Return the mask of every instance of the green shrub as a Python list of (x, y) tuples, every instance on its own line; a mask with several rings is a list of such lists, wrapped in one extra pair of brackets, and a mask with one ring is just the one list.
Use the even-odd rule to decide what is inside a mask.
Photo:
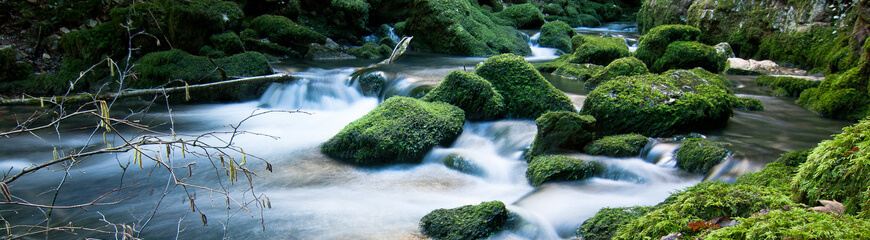
[(513, 118), (536, 119), (542, 114), (549, 111), (576, 111), (572, 101), (562, 92), (554, 87), (542, 77), (538, 71), (523, 58), (512, 54), (502, 54), (488, 59), (477, 67), (475, 73), (490, 82), (494, 87), (504, 97), (506, 112), (506, 117)]
[(526, 172), (526, 176), (532, 186), (536, 187), (548, 182), (567, 181), (583, 180), (591, 178), (598, 174), (603, 170), (600, 164), (595, 162), (570, 158), (572, 157), (554, 155), (536, 157), (531, 161)]
[(593, 128), (596, 123), (596, 119), (588, 115), (580, 115), (574, 112), (549, 112), (542, 115), (536, 121), (538, 131), (531, 145), (531, 149), (526, 156), (526, 160), (531, 160), (535, 157), (548, 153), (560, 151), (577, 151), (581, 150), (589, 143), (595, 139), (595, 133)]
[(351, 123), (321, 146), (321, 151), (329, 156), (361, 165), (370, 165), (400, 163), (418, 163), (435, 145), (446, 145), (452, 142), (462, 131), (465, 119), (463, 111), (457, 107), (445, 103), (435, 102), (426, 102), (416, 99), (405, 97), (392, 97), (383, 102), (370, 112), (361, 118)]
[(706, 174), (716, 165), (726, 158), (730, 153), (730, 151), (724, 148), (724, 143), (718, 142), (714, 142), (700, 138), (696, 138), (683, 141), (679, 149), (676, 153), (677, 166), (693, 173), (702, 174)]
[(543, 14), (538, 7), (531, 3), (522, 4), (512, 5), (504, 9), (503, 11), (496, 13), (496, 16), (506, 20), (510, 25), (518, 29), (536, 29), (541, 27), (544, 23), (544, 18)]
[(584, 148), (584, 152), (591, 155), (603, 155), (613, 157), (634, 157), (638, 156), (645, 146), (650, 142), (650, 138), (644, 136), (639, 134), (626, 134), (622, 135), (617, 135), (609, 136), (596, 140)]
[(475, 74), (457, 70), (454, 70), (448, 74), (440, 84), (426, 94), (421, 100), (426, 101), (436, 101), (448, 103), (458, 107), (464, 110), (468, 120), (496, 120), (504, 116), (504, 104), (503, 97), (493, 88), (492, 84)]
[(478, 239), (485, 238), (503, 229), (509, 218), (509, 213), (504, 204), (499, 201), (493, 201), (489, 202), (484, 202), (478, 205), (468, 205), (452, 209), (438, 209), (431, 212), (422, 218), (420, 224), (422, 233), (434, 239), (454, 240), (473, 239)]
[(636, 58), (632, 57), (627, 57), (623, 58), (620, 58), (613, 61), (609, 64), (601, 71), (596, 74), (585, 83), (585, 87), (590, 88), (594, 88), (602, 83), (619, 76), (634, 76), (649, 73), (647, 66), (643, 62)]
[(603, 135), (612, 135), (634, 133), (655, 137), (668, 136), (677, 133), (695, 131), (723, 126), (734, 112), (732, 108), (735, 98), (726, 85), (724, 77), (707, 72), (702, 69), (674, 70), (658, 75), (650, 74), (627, 77), (620, 77), (604, 83), (588, 94), (580, 113), (594, 116), (597, 120), (597, 132)]
[(575, 234), (575, 236), (582, 236), (584, 240), (610, 240), (616, 232), (618, 228), (636, 219), (653, 210), (653, 207), (645, 206), (635, 206), (633, 207), (605, 208), (600, 209), (593, 217), (583, 222), (582, 224)]
[(614, 60), (619, 58), (628, 57), (629, 55), (629, 50), (625, 40), (617, 37), (600, 37), (581, 35), (575, 35), (572, 39), (572, 46), (575, 56), (574, 63), (591, 63), (599, 65), (607, 65)]
[(786, 97), (799, 97), (804, 90), (811, 88), (819, 87), (821, 82), (785, 76), (759, 76), (756, 80), (756, 84), (760, 86), (768, 86), (774, 91), (775, 95)]
[(698, 67), (704, 68), (705, 70), (716, 73), (720, 72), (724, 70), (725, 60), (724, 56), (717, 53), (716, 49), (703, 43), (684, 41), (676, 41), (669, 44), (661, 57), (656, 60), (650, 69), (654, 72), (663, 72), (672, 69), (692, 69)]
[(761, 101), (757, 99), (753, 98), (745, 97), (738, 97), (734, 103), (733, 108), (734, 109), (750, 111), (763, 111), (764, 107)]
[(571, 37), (577, 34), (567, 23), (560, 21), (546, 22), (541, 28), (541, 32), (537, 43), (542, 47), (556, 48), (566, 53), (571, 53), (573, 49), (571, 47)]
[(828, 239), (870, 239), (870, 223), (863, 219), (857, 219), (851, 216), (839, 216), (798, 208), (790, 210), (775, 210), (765, 214), (761, 214), (739, 219), (739, 223), (735, 226), (723, 228), (712, 232), (704, 236), (703, 239), (712, 240), (727, 240), (750, 239), (764, 240), (797, 239), (817, 240)]
[(846, 214), (857, 214), (863, 218), (870, 217), (870, 178), (870, 134), (870, 120), (866, 119), (854, 125), (843, 128), (843, 133), (835, 135), (833, 139), (821, 142), (808, 157), (807, 161), (801, 165), (799, 170), (792, 180), (793, 199), (797, 202), (813, 205), (819, 200), (835, 200), (840, 202), (844, 205)]
[(655, 62), (663, 55), (665, 54), (667, 48), (672, 42), (681, 41), (696, 41), (701, 34), (700, 30), (694, 27), (685, 25), (662, 25), (652, 29), (638, 40), (638, 47), (635, 52), (634, 56), (643, 61), (648, 66), (654, 66)]

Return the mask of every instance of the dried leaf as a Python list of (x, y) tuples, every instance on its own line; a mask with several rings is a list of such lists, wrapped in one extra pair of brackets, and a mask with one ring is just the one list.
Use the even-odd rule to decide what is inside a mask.
[(840, 203), (835, 200), (831, 201), (832, 200), (819, 200), (819, 201), (823, 206), (817, 206), (810, 209), (814, 211), (822, 213), (834, 213), (838, 215), (843, 215), (845, 212), (844, 206)]
[(12, 199), (10, 191), (8, 188), (7, 184), (4, 182), (0, 181), (0, 190), (8, 202), (12, 202)]
[(273, 169), (271, 164), (267, 162), (266, 163), (266, 170), (270, 171), (268, 172), (273, 172)]

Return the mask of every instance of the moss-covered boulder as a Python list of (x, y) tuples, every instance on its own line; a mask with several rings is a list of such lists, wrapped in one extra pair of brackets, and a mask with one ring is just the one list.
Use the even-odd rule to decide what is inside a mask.
[(411, 46), (417, 50), (457, 55), (474, 56), (487, 56), (502, 53), (512, 53), (525, 56), (531, 54), (531, 50), (523, 37), (522, 33), (511, 27), (497, 24), (489, 17), (465, 0), (446, 0), (444, 1), (413, 1), (412, 6), (412, 13), (404, 27), (405, 35), (414, 36)]
[(92, 29), (72, 31), (62, 37), (59, 46), (68, 56), (95, 63), (108, 56), (115, 57), (123, 56), (127, 53), (126, 46), (126, 41), (122, 41), (128, 36), (117, 22), (106, 22)]
[(623, 135), (617, 135), (609, 136), (596, 140), (584, 148), (584, 152), (591, 155), (601, 155), (613, 157), (635, 157), (639, 155), (643, 149), (651, 140), (649, 138), (639, 134), (625, 134)]
[(392, 53), (392, 48), (384, 44), (378, 45), (374, 43), (366, 43), (360, 47), (352, 48), (348, 50), (348, 54), (352, 55), (358, 58), (375, 59), (385, 58), (389, 57)]
[(477, 67), (475, 73), (490, 82), (497, 91), (503, 96), (506, 110), (506, 117), (513, 118), (536, 119), (543, 113), (551, 111), (575, 111), (573, 103), (565, 94), (554, 87), (544, 79), (536, 69), (523, 58), (512, 54), (502, 54), (488, 59)]
[(694, 27), (685, 25), (663, 25), (652, 29), (638, 40), (638, 47), (634, 55), (636, 57), (649, 66), (654, 66), (656, 61), (664, 55), (669, 45), (674, 42), (679, 41), (697, 41), (701, 34), (700, 30)]
[(580, 115), (574, 112), (548, 112), (539, 117), (536, 121), (538, 131), (531, 145), (531, 148), (526, 155), (526, 160), (531, 160), (535, 157), (548, 153), (570, 151), (580, 151), (589, 143), (595, 139), (595, 135), (594, 128), (597, 120), (593, 117), (588, 115)]
[(715, 181), (701, 183), (674, 194), (655, 207), (656, 209), (630, 222), (617, 230), (612, 239), (619, 240), (626, 240), (657, 239), (672, 233), (682, 233), (681, 239), (693, 239), (703, 233), (707, 232), (710, 228), (702, 228), (694, 229), (689, 227), (689, 222), (708, 221), (718, 217), (745, 218), (764, 209), (778, 209), (788, 206), (794, 206), (787, 196), (779, 194), (769, 188), (761, 186), (737, 185)]
[(634, 57), (627, 57), (623, 58), (620, 58), (613, 61), (609, 64), (601, 71), (585, 82), (585, 88), (594, 88), (602, 83), (619, 76), (635, 76), (649, 73), (649, 70), (643, 62)]
[(18, 51), (9, 46), (0, 47), (0, 83), (10, 82), (17, 81), (26, 80), (33, 75), (33, 69), (32, 65), (19, 61), (16, 56)]
[(503, 97), (493, 88), (492, 84), (479, 76), (473, 73), (456, 70), (449, 73), (441, 83), (425, 95), (421, 100), (426, 101), (436, 101), (448, 103), (463, 109), (468, 120), (495, 120), (503, 117), (505, 108)]
[(581, 35), (575, 35), (572, 39), (572, 47), (574, 51), (575, 60), (574, 58), (573, 63), (591, 63), (599, 65), (607, 65), (616, 59), (630, 56), (629, 55), (629, 50), (625, 40), (617, 37), (601, 37)]
[(818, 88), (810, 88), (803, 91), (797, 101), (798, 104), (822, 116), (839, 119), (858, 120), (870, 115), (870, 94), (868, 81), (869, 71), (862, 71), (862, 67), (857, 67), (840, 74), (829, 75), (820, 84)]
[(538, 44), (542, 47), (556, 48), (566, 53), (570, 53), (573, 51), (571, 38), (576, 35), (576, 31), (563, 21), (554, 21), (543, 24), (540, 35), (538, 39)]
[(580, 64), (574, 63), (565, 63), (552, 72), (553, 75), (560, 76), (566, 78), (575, 79), (581, 81), (587, 81), (604, 70), (604, 66), (587, 63)]
[(229, 76), (254, 76), (271, 74), (273, 71), (265, 55), (255, 52), (248, 52), (224, 58), (214, 59), (214, 64), (206, 57), (195, 56), (178, 49), (167, 51), (150, 53), (139, 59), (133, 69), (138, 77), (138, 81), (134, 81), (131, 86), (135, 88), (150, 88), (171, 83), (175, 80), (182, 80), (190, 84), (195, 84), (213, 82), (224, 80), (221, 71), (215, 71), (218, 67)]
[(222, 33), (227, 30), (231, 30), (239, 28), (245, 15), (239, 5), (232, 1), (212, 0), (202, 0), (200, 1), (171, 1), (168, 13), (167, 30), (172, 46), (190, 52), (195, 52), (205, 45), (212, 35)]
[(536, 187), (548, 182), (569, 181), (584, 180), (593, 177), (603, 171), (603, 167), (599, 163), (585, 160), (571, 158), (571, 157), (557, 155), (537, 156), (530, 163), (526, 172), (526, 176), (532, 186)]
[(454, 240), (471, 239), (480, 239), (485, 238), (496, 232), (502, 230), (507, 222), (510, 215), (503, 202), (497, 201), (492, 201), (490, 202), (484, 202), (478, 205), (468, 205), (452, 209), (437, 209), (424, 216), (421, 220), (420, 225), (422, 233), (434, 239)]
[(797, 167), (786, 165), (780, 162), (773, 162), (767, 164), (761, 171), (742, 175), (735, 180), (734, 185), (743, 185), (764, 186), (776, 191), (783, 195), (787, 196), (791, 194), (791, 185), (790, 185), (792, 177), (797, 173)]
[(510, 24), (508, 25), (519, 29), (536, 29), (541, 27), (545, 22), (543, 14), (540, 9), (530, 2), (525, 4), (512, 5), (504, 9), (503, 11), (496, 13), (496, 16), (506, 20)]
[(418, 163), (434, 147), (438, 145), (446, 145), (452, 142), (462, 131), (465, 120), (464, 112), (457, 107), (445, 103), (435, 102), (426, 102), (416, 99), (405, 97), (392, 97), (382, 103), (365, 116), (351, 123), (321, 146), (321, 151), (329, 156), (361, 165), (370, 165), (400, 163)]
[(308, 27), (297, 24), (288, 18), (283, 16), (267, 15), (262, 15), (250, 21), (250, 28), (263, 37), (267, 38), (271, 42), (289, 48), (300, 54), (306, 53), (310, 44), (313, 43), (322, 44), (326, 43), (326, 37)]
[(232, 55), (244, 52), (244, 44), (238, 35), (234, 32), (227, 32), (219, 34), (213, 35), (210, 39), (213, 46), (215, 50), (221, 51), (224, 55)]
[(690, 172), (700, 174), (706, 174), (716, 165), (725, 159), (730, 153), (730, 151), (724, 148), (724, 143), (714, 142), (701, 138), (695, 138), (683, 141), (679, 149), (676, 153), (677, 166)]
[(756, 84), (760, 86), (766, 86), (771, 88), (775, 96), (788, 97), (799, 97), (804, 90), (820, 86), (821, 81), (815, 81), (799, 78), (784, 76), (770, 76), (766, 75), (764, 76), (759, 76), (756, 80)]
[(581, 237), (585, 240), (610, 240), (619, 227), (621, 227), (631, 221), (640, 217), (654, 209), (653, 207), (645, 206), (635, 206), (633, 207), (602, 208), (591, 218), (583, 222), (579, 229), (576, 230), (575, 236)]
[(862, 239), (870, 239), (870, 222), (847, 215), (841, 216), (817, 212), (800, 208), (789, 210), (777, 210), (741, 219), (737, 225), (714, 231), (704, 236), (703, 239), (710, 240), (768, 239)]
[(712, 47), (699, 42), (681, 41), (676, 41), (668, 45), (662, 56), (655, 61), (651, 69), (654, 72), (663, 72), (672, 69), (690, 69), (698, 67), (703, 68), (708, 71), (716, 73), (723, 71), (726, 59), (721, 55)]
[(732, 106), (734, 110), (756, 111), (763, 111), (764, 107), (762, 103), (759, 99), (747, 97), (738, 97), (735, 101), (733, 106)]
[(666, 136), (677, 133), (695, 131), (724, 126), (733, 113), (733, 103), (736, 99), (725, 83), (726, 79), (722, 76), (710, 73), (702, 69), (674, 70), (659, 75), (649, 74), (630, 77), (618, 77), (599, 86), (587, 95), (580, 113), (594, 116), (597, 120), (597, 131), (603, 135), (612, 135), (634, 133), (655, 137)]
[(870, 134), (870, 120), (866, 119), (857, 124), (844, 128), (843, 133), (835, 135), (833, 139), (821, 142), (809, 156), (806, 162), (800, 166), (798, 173), (792, 180), (792, 186), (794, 194), (793, 199), (797, 202), (813, 205), (819, 200), (835, 200), (840, 202), (844, 205), (846, 214), (856, 214), (863, 218), (870, 217), (870, 175)]

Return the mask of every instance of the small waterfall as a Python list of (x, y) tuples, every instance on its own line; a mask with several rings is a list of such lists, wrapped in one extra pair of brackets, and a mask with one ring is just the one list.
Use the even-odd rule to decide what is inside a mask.
[(663, 141), (657, 140), (653, 140), (642, 150), (641, 155), (641, 159), (647, 162), (655, 164), (659, 166), (668, 167), (675, 167), (676, 165), (675, 153), (680, 146), (680, 142)]
[(322, 110), (346, 108), (364, 97), (359, 91), (347, 85), (348, 78), (356, 70), (352, 68), (332, 69), (318, 69), (314, 68), (303, 72), (294, 73), (291, 75), (299, 79), (288, 83), (272, 83), (260, 99), (259, 104), (262, 107), (277, 107), (291, 109)]
[(556, 54), (560, 51), (558, 49), (554, 48), (541, 47), (537, 41), (540, 37), (540, 31), (529, 37), (529, 45), (532, 51), (532, 56), (526, 58), (527, 61), (538, 61), (551, 60), (556, 58), (560, 55)]

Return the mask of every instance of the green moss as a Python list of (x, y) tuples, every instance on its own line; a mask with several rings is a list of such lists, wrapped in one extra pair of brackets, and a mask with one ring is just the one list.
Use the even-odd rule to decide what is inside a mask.
[(127, 55), (126, 41), (127, 35), (117, 22), (106, 22), (92, 29), (72, 31), (62, 37), (59, 46), (68, 56), (95, 63), (103, 59), (107, 56), (118, 57)]
[(171, 84), (175, 86), (184, 85), (180, 83), (173, 83), (173, 80), (182, 80), (190, 84), (196, 84), (214, 82), (222, 80), (221, 71), (215, 71), (216, 67), (223, 69), (228, 77), (235, 76), (253, 76), (271, 74), (272, 70), (264, 55), (256, 52), (248, 52), (214, 60), (214, 65), (208, 58), (191, 55), (179, 49), (167, 51), (150, 53), (137, 61), (133, 69), (137, 74), (139, 80), (134, 82), (130, 87), (139, 88), (149, 88)]
[(688, 227), (688, 223), (698, 221), (706, 221), (725, 216), (732, 217), (747, 217), (764, 209), (775, 209), (795, 205), (786, 196), (779, 194), (771, 189), (763, 186), (737, 185), (715, 181), (700, 183), (672, 195), (652, 211), (618, 229), (613, 238), (614, 240), (645, 239), (658, 239), (671, 233), (682, 233), (681, 239), (693, 239), (706, 230), (695, 231)]
[(531, 3), (512, 5), (504, 9), (504, 10), (495, 14), (497, 16), (508, 21), (509, 25), (519, 29), (536, 29), (541, 27), (544, 23), (544, 16), (540, 9)]
[(585, 87), (590, 88), (594, 88), (602, 83), (619, 76), (634, 76), (649, 73), (647, 66), (643, 62), (636, 58), (632, 57), (626, 57), (617, 59), (608, 64), (603, 70), (596, 74), (585, 83)]
[(562, 77), (576, 79), (582, 81), (586, 81), (599, 73), (604, 70), (604, 67), (602, 66), (589, 63), (582, 64), (570, 63), (565, 63), (553, 72), (553, 75), (562, 76)]
[(348, 50), (348, 54), (352, 55), (358, 58), (377, 59), (382, 58), (386, 58), (390, 56), (392, 52), (392, 48), (386, 45), (382, 44), (379, 46), (374, 43), (365, 43), (363, 46), (359, 47), (352, 48)]
[(405, 26), (405, 34), (416, 38), (410, 43), (416, 50), (467, 56), (488, 56), (500, 53), (512, 53), (520, 55), (530, 55), (531, 51), (521, 32), (511, 27), (496, 24), (493, 19), (487, 16), (468, 2), (464, 0), (422, 1), (413, 2), (412, 13)]
[(548, 182), (569, 181), (584, 180), (593, 177), (601, 172), (603, 167), (599, 163), (577, 159), (565, 156), (553, 155), (536, 157), (531, 161), (526, 172), (526, 176), (532, 186), (536, 187)]
[(763, 111), (764, 107), (761, 101), (757, 99), (748, 97), (738, 97), (734, 103), (733, 108), (732, 106), (733, 109), (749, 111)]
[(580, 113), (594, 116), (597, 120), (598, 132), (604, 135), (635, 133), (653, 137), (666, 136), (677, 133), (695, 131), (723, 126), (733, 113), (732, 107), (735, 97), (726, 86), (724, 77), (710, 73), (702, 69), (674, 70), (659, 75), (649, 74), (630, 77), (618, 77), (599, 86), (587, 95)]
[(690, 172), (700, 174), (706, 174), (716, 165), (726, 158), (730, 153), (730, 151), (724, 148), (724, 143), (718, 142), (714, 142), (700, 138), (684, 140), (676, 154), (677, 166)]
[(255, 30), (249, 29), (243, 30), (240, 35), (240, 38), (243, 42), (246, 50), (253, 51), (262, 52), (268, 54), (285, 58), (295, 57), (297, 58), (302, 56), (299, 53), (295, 52), (289, 48), (280, 45), (269, 41), (266, 39), (265, 41), (260, 39), (259, 34)]
[(565, 65), (573, 60), (574, 58), (573, 54), (564, 54), (549, 62), (541, 63), (534, 63), (533, 65), (537, 71), (544, 72), (552, 73)]
[(541, 7), (542, 14), (553, 15), (564, 15), (566, 14), (565, 10), (560, 4), (550, 3)]
[(167, 25), (168, 34), (173, 46), (189, 52), (193, 52), (197, 51), (206, 44), (210, 36), (239, 28), (245, 15), (242, 10), (236, 3), (218, 0), (202, 0), (198, 1), (174, 1), (170, 3)]
[(549, 111), (575, 111), (572, 101), (563, 93), (547, 82), (524, 58), (511, 54), (502, 54), (488, 59), (477, 67), (475, 73), (490, 82), (504, 98), (506, 109), (506, 117), (513, 118), (536, 119), (542, 114)]
[(756, 80), (756, 84), (760, 86), (769, 86), (777, 96), (786, 97), (799, 97), (804, 90), (811, 88), (819, 87), (820, 83), (819, 81), (814, 81), (798, 78), (783, 76), (759, 76)]
[(243, 43), (239, 36), (234, 32), (227, 32), (211, 36), (211, 41), (214, 46), (214, 49), (220, 51), (224, 52), (225, 54), (232, 55), (244, 52), (244, 48)]
[(321, 151), (329, 156), (362, 165), (390, 164), (395, 163), (417, 163), (421, 161), (424, 155), (437, 145), (446, 145), (453, 141), (462, 131), (465, 118), (463, 111), (457, 107), (445, 103), (435, 102), (431, 103), (407, 97), (392, 97), (382, 103), (368, 114), (350, 124), (321, 146)]
[(426, 101), (436, 101), (448, 103), (458, 107), (464, 110), (468, 120), (497, 120), (504, 116), (504, 109), (505, 107), (502, 95), (497, 92), (493, 87), (491, 83), (473, 73), (463, 72), (465, 71), (454, 70), (448, 74), (440, 84), (426, 94), (421, 100)]
[(619, 158), (624, 157), (634, 157), (638, 156), (645, 146), (650, 142), (650, 138), (644, 136), (639, 134), (625, 134), (623, 135), (617, 135), (609, 136), (596, 140), (584, 148), (584, 152), (591, 155), (602, 155)]
[(486, 172), (480, 167), (475, 165), (464, 157), (458, 154), (451, 154), (446, 156), (442, 160), (442, 161), (446, 167), (468, 174), (481, 176)]
[(598, 27), (601, 23), (599, 19), (591, 15), (585, 14), (579, 14), (575, 17), (565, 16), (561, 16), (549, 15), (545, 16), (545, 20), (552, 22), (553, 21), (561, 21), (566, 23), (573, 28), (576, 27)]
[(531, 145), (531, 149), (526, 156), (526, 160), (531, 160), (535, 157), (548, 153), (563, 151), (579, 151), (595, 139), (595, 132), (592, 130), (596, 123), (596, 119), (588, 115), (580, 115), (574, 112), (549, 112), (544, 114), (536, 120), (536, 125), (538, 130), (534, 140)]
[(843, 133), (835, 135), (833, 139), (821, 142), (809, 156), (806, 162), (800, 166), (798, 173), (792, 179), (793, 199), (797, 202), (814, 205), (819, 200), (835, 200), (844, 204), (846, 214), (857, 214), (863, 218), (870, 217), (870, 179), (870, 137), (870, 120), (865, 119), (855, 125), (843, 128)]
[(18, 81), (22, 80), (26, 80), (33, 76), (33, 66), (27, 63), (18, 61), (16, 55), (16, 50), (9, 46), (0, 47), (0, 83)]
[(583, 222), (582, 224), (575, 234), (575, 236), (582, 236), (584, 240), (610, 240), (618, 228), (636, 219), (653, 210), (653, 207), (645, 206), (636, 206), (632, 207), (606, 208), (600, 209), (593, 217)]
[(615, 59), (621, 58), (629, 56), (629, 50), (625, 40), (617, 37), (600, 37), (581, 35), (577, 35), (572, 38), (572, 46), (575, 56), (574, 63), (591, 63), (599, 65), (607, 65)]
[(326, 41), (326, 37), (308, 27), (302, 26), (283, 16), (265, 15), (261, 15), (251, 21), (250, 28), (272, 42), (282, 46), (287, 47), (299, 53), (306, 53), (311, 43), (324, 44)]
[(791, 195), (791, 179), (797, 171), (797, 168), (793, 166), (789, 166), (779, 162), (773, 162), (767, 164), (761, 171), (742, 175), (735, 180), (734, 185), (742, 185), (765, 186), (777, 191), (783, 195)]
[(478, 239), (485, 238), (503, 229), (509, 217), (509, 213), (504, 204), (499, 201), (493, 201), (489, 202), (484, 202), (478, 205), (468, 205), (452, 209), (438, 209), (431, 212), (422, 218), (420, 224), (422, 233), (434, 239), (454, 240), (471, 239)]
[(810, 88), (805, 90), (801, 93), (797, 103), (818, 114), (825, 117), (841, 119), (856, 120), (861, 119), (870, 113), (870, 96), (868, 92), (867, 74), (862, 74), (860, 68), (856, 67), (842, 74), (832, 75), (828, 75), (825, 80), (821, 82), (818, 88)]
[(654, 72), (661, 72), (672, 69), (690, 69), (700, 67), (712, 72), (717, 73), (724, 70), (725, 60), (724, 56), (720, 55), (713, 47), (697, 42), (681, 41), (677, 41), (669, 44), (661, 57), (656, 60), (651, 69)]
[(538, 40), (538, 44), (543, 47), (556, 48), (566, 53), (572, 52), (571, 41), (572, 36), (576, 35), (576, 31), (566, 23), (561, 21), (552, 21), (544, 24), (541, 28), (541, 34)]
[(837, 216), (829, 214), (815, 212), (806, 209), (798, 208), (789, 211), (781, 210), (775, 210), (767, 213), (739, 219), (738, 225), (717, 230), (705, 235), (703, 239), (716, 240), (758, 239), (762, 240), (795, 239), (820, 240), (825, 239), (870, 239), (870, 222), (850, 216)]
[(856, 66), (858, 59), (850, 49), (848, 31), (839, 31), (834, 27), (825, 27), (818, 25), (806, 31), (797, 31), (786, 33), (775, 33), (763, 38), (757, 52), (752, 56), (757, 59), (768, 59), (780, 62), (791, 63), (799, 67), (806, 69), (817, 69), (823, 72), (832, 73), (842, 71)]
[(677, 41), (696, 41), (701, 33), (700, 30), (694, 27), (685, 25), (664, 25), (653, 28), (639, 39), (638, 46), (634, 56), (643, 61), (648, 66), (654, 66), (655, 62), (663, 55), (670, 44)]
[(813, 148), (804, 149), (783, 153), (775, 162), (781, 163), (787, 166), (796, 167), (800, 166), (802, 164), (807, 161), (809, 155), (813, 152)]

